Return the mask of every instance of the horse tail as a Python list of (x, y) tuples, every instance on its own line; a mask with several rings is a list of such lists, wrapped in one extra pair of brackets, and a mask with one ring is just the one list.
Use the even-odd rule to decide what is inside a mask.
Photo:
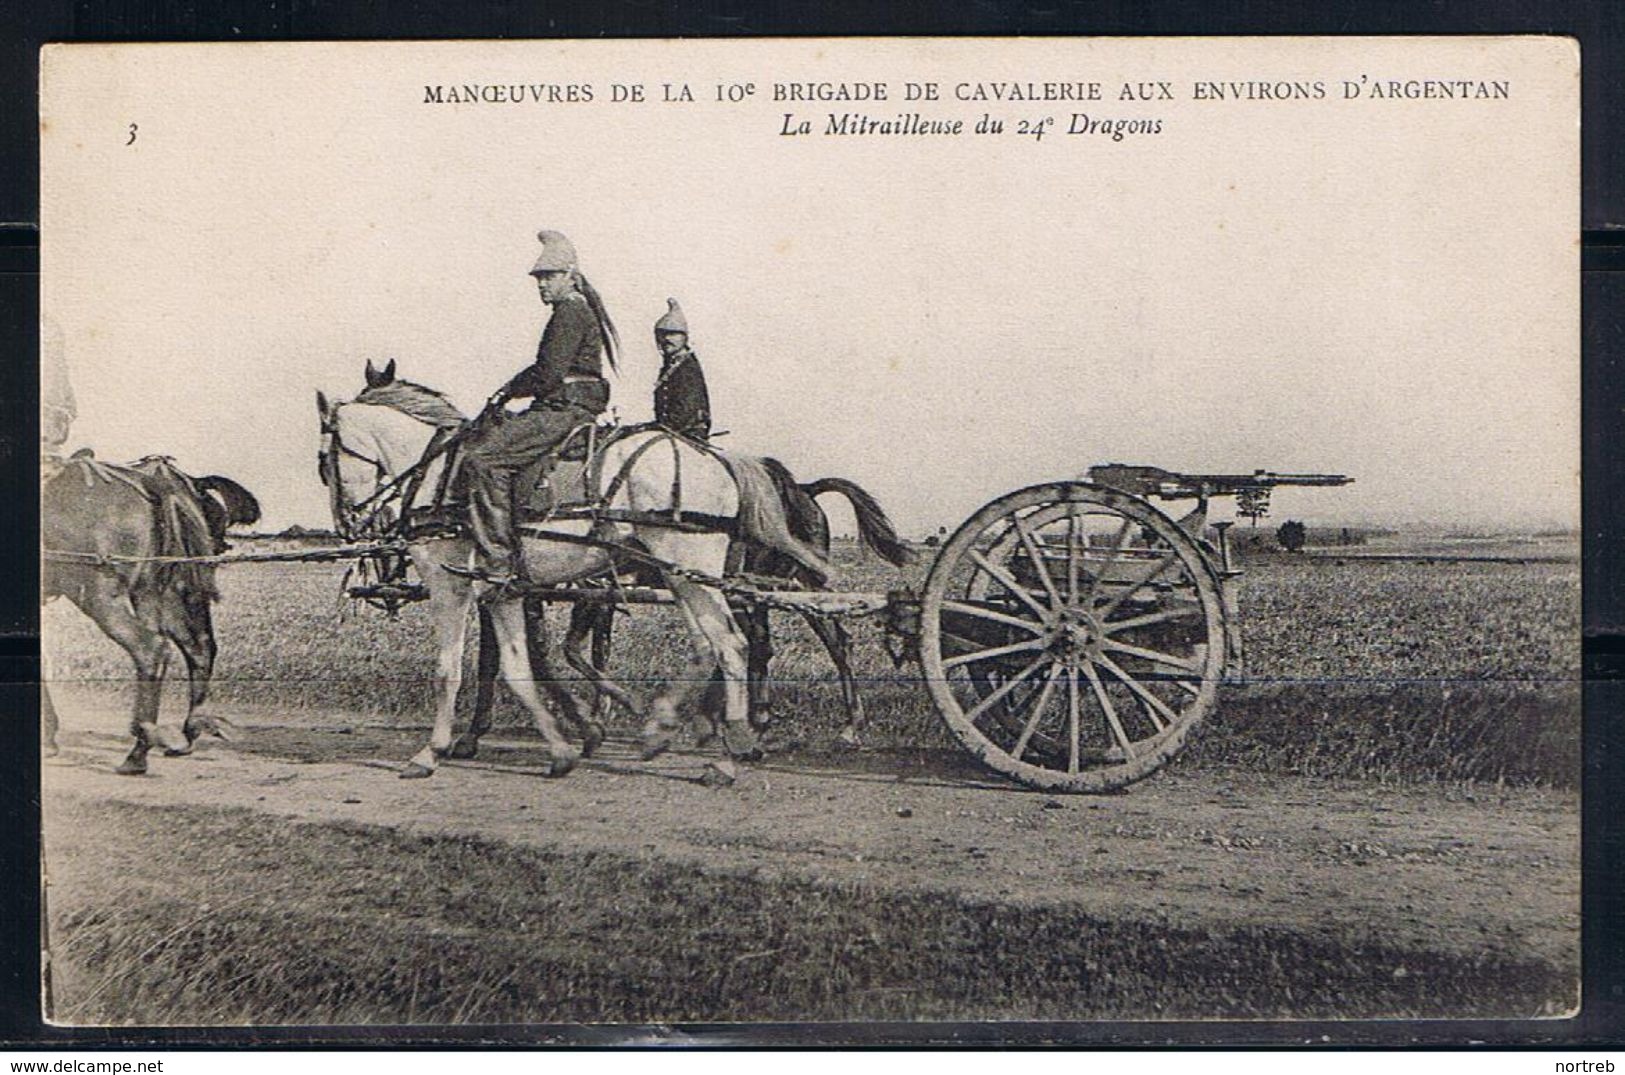
[[(156, 508), (157, 554), (164, 557), (193, 558), (214, 555), (221, 550), (203, 498), (184, 495), (162, 488)], [(181, 562), (160, 564), (156, 573), (158, 584), (172, 586), (184, 600), (215, 600), (219, 597), (212, 565)]]
[[(167, 457), (153, 456), (135, 463), (130, 469), (141, 477), (145, 493), (152, 505), (156, 556), (185, 560), (211, 556), (223, 551), (223, 536), (230, 509), (222, 500), (200, 491), (199, 481), (180, 471)], [(185, 601), (219, 599), (212, 565), (183, 562), (158, 564), (153, 578), (157, 586), (172, 586)]]
[(261, 516), (261, 508), (257, 499), (244, 487), (231, 479), (217, 475), (208, 475), (195, 479), (195, 483), (202, 492), (214, 496), (225, 509), (225, 518), (228, 525), (248, 525), (258, 522)]
[(875, 498), (855, 483), (842, 478), (825, 478), (800, 486), (809, 499), (830, 492), (842, 494), (851, 505), (858, 524), (861, 544), (894, 566), (902, 567), (914, 562), (915, 554), (899, 538), (891, 521)]

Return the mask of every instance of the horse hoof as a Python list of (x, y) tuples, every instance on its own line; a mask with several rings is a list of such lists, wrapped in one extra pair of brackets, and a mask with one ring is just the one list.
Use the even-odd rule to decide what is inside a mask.
[(230, 742), (234, 737), (235, 725), (225, 718), (205, 713), (192, 713), (182, 726), (188, 749), (197, 740), (206, 734)]
[(761, 760), (764, 754), (757, 736), (747, 725), (730, 723), (724, 723), (722, 731), (723, 742), (731, 758), (738, 761), (752, 762)]
[(588, 722), (583, 731), (583, 743), (581, 751), (581, 758), (590, 758), (604, 742), (606, 736), (604, 727), (596, 721)]
[(192, 754), (194, 750), (193, 744), (189, 742), (182, 746), (167, 746), (163, 752), (165, 757), (184, 757)]
[(737, 767), (730, 761), (723, 759), (708, 763), (705, 770), (701, 776), (700, 781), (705, 787), (716, 788), (732, 786), (737, 780)]
[(641, 758), (645, 761), (653, 760), (669, 750), (673, 742), (672, 730), (655, 722), (651, 722), (645, 727), (641, 750)]
[(465, 736), (457, 738), (447, 752), (447, 756), (453, 759), (464, 760), (474, 759), (478, 753), (479, 741)]
[(126, 758), (115, 770), (118, 775), (133, 776), (144, 775), (147, 771), (147, 764), (145, 759)]
[(561, 778), (568, 775), (576, 766), (577, 760), (574, 756), (566, 755), (554, 755), (543, 772), (544, 777), (551, 778)]
[(399, 779), (424, 779), (434, 775), (435, 770), (416, 762), (410, 762), (398, 773)]

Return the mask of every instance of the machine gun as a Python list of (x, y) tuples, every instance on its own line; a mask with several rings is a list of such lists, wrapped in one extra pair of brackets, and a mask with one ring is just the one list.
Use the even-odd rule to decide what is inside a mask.
[[(1210, 497), (1238, 497), (1237, 514), (1250, 518), (1255, 526), (1259, 518), (1268, 514), (1270, 494), (1276, 486), (1312, 486), (1331, 487), (1351, 484), (1354, 479), (1345, 475), (1323, 474), (1279, 474), (1259, 469), (1250, 474), (1182, 474), (1151, 466), (1110, 463), (1090, 467), (1087, 473), (1087, 481), (1137, 497), (1167, 500), (1194, 499), (1198, 503), (1188, 514), (1178, 520), (1178, 525), (1192, 536), (1200, 540), (1207, 525), (1207, 510)], [(1239, 573), (1232, 560), (1227, 531), (1231, 522), (1214, 523), (1219, 536), (1218, 549), (1221, 571), (1226, 577)]]
[(1351, 484), (1354, 479), (1343, 475), (1323, 474), (1279, 474), (1259, 469), (1250, 474), (1182, 474), (1151, 466), (1109, 463), (1090, 467), (1087, 476), (1088, 481), (1144, 498), (1153, 497), (1166, 500), (1189, 499), (1206, 500), (1214, 496), (1260, 497), (1266, 506), (1270, 490), (1278, 486), (1340, 486)]

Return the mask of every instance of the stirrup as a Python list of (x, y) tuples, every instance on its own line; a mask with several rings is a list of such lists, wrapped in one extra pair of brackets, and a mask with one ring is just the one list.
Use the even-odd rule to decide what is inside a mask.
[(448, 573), (482, 583), (489, 588), (477, 596), (483, 604), (523, 598), (534, 588), (534, 584), (522, 575), (495, 575), (478, 568), (441, 564)]
[(440, 567), (447, 572), (457, 576), (497, 586), (506, 586), (524, 582), (518, 576), (506, 574), (493, 574), (478, 567), (441, 563)]

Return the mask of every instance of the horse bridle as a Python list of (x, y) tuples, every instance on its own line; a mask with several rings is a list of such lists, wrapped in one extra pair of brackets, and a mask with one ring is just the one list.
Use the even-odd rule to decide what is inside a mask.
[[(320, 480), (329, 489), (330, 507), (339, 537), (349, 541), (364, 533), (380, 514), (383, 504), (373, 505), (393, 488), (387, 480), (387, 471), (382, 460), (369, 457), (344, 444), (339, 435), (336, 406), (331, 414), (322, 418), (321, 433), (327, 442), (318, 452), (318, 469)], [(374, 467), (376, 487), (368, 497), (352, 505), (345, 503), (345, 494), (338, 466), (338, 457), (344, 455)], [(370, 505), (373, 509), (357, 526), (355, 519)]]
[[(321, 432), (329, 443), (318, 452), (319, 478), (330, 490), (330, 504), (339, 536), (347, 541), (367, 535), (386, 510), (390, 499), (401, 495), (410, 500), (430, 463), (447, 452), (461, 437), (463, 430), (449, 435), (437, 433), (418, 461), (391, 478), (383, 461), (366, 456), (343, 443), (337, 427), (337, 407), (322, 419)], [(372, 466), (375, 472), (375, 490), (354, 505), (346, 505), (337, 463), (338, 455), (345, 455)], [(359, 526), (351, 520), (360, 517)]]

